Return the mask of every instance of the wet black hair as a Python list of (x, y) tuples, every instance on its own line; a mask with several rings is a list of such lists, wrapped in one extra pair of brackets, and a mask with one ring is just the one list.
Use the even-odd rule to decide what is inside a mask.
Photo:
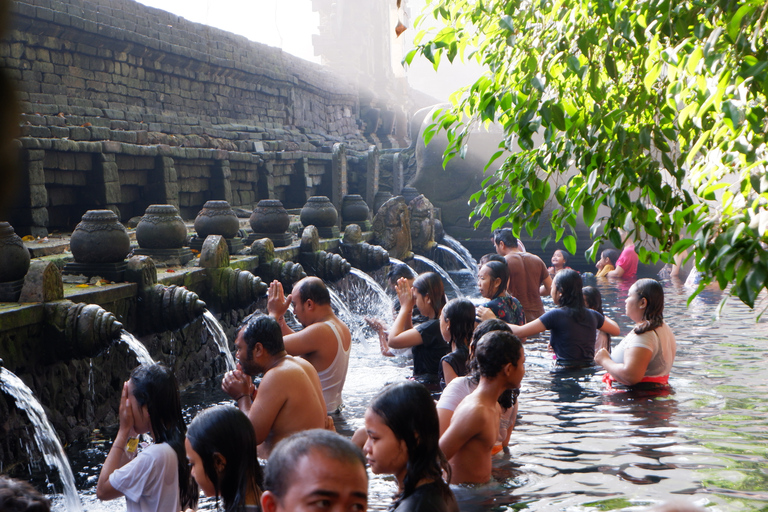
[(441, 313), (444, 318), (450, 322), (449, 329), (451, 339), (445, 341), (454, 343), (457, 348), (467, 349), (475, 327), (475, 307), (473, 303), (467, 299), (461, 298), (457, 298), (448, 302)]
[(269, 315), (259, 314), (254, 314), (246, 318), (238, 333), (242, 333), (244, 341), (248, 347), (247, 360), (251, 360), (253, 351), (257, 343), (261, 343), (268, 354), (273, 355), (277, 354), (285, 350), (284, 342), (282, 332), (280, 326), (276, 320)]
[[(479, 371), (473, 357), (477, 343), (485, 334), (495, 331), (511, 332), (509, 325), (505, 322), (497, 318), (493, 318), (484, 321), (479, 324), (473, 333), (473, 337), (470, 348), (470, 361), (468, 365), (469, 374), (469, 380), (477, 384), (480, 378)], [(511, 390), (507, 390), (499, 397), (498, 402), (504, 409), (508, 409), (514, 405), (516, 398)]]
[(482, 256), (478, 262), (479, 268), (490, 261), (496, 261), (501, 262), (506, 264), (506, 259), (498, 253), (489, 253)]
[(402, 491), (396, 497), (390, 509), (394, 510), (405, 499), (412, 495), (421, 480), (431, 480), (438, 484), (441, 492), (447, 500), (452, 493), (448, 485), (442, 478), (444, 472), (450, 481), (450, 465), (439, 447), (439, 422), (435, 404), (430, 393), (424, 385), (413, 381), (405, 381), (388, 385), (371, 401), (370, 410), (381, 418), (392, 431), (397, 439), (405, 443), (408, 453), (408, 458)]
[(447, 299), (444, 290), (444, 285), (441, 277), (437, 274), (433, 272), (426, 272), (418, 276), (413, 283), (413, 287), (423, 296), (428, 297), (437, 318), (441, 314), (442, 308), (446, 305)]
[(130, 380), (133, 385), (133, 395), (140, 406), (147, 406), (153, 435), (155, 443), (166, 443), (173, 448), (176, 453), (178, 461), (178, 472), (180, 503), (183, 509), (196, 507), (199, 493), (197, 484), (192, 477), (190, 469), (186, 459), (186, 453), (184, 445), (186, 430), (181, 408), (178, 383), (174, 374), (169, 368), (159, 363), (148, 365), (140, 365), (131, 372)]
[(645, 278), (635, 282), (633, 286), (641, 297), (645, 298), (647, 303), (643, 315), (643, 322), (634, 328), (635, 334), (641, 334), (655, 329), (663, 324), (664, 295), (663, 286), (657, 281), (653, 279)]
[(508, 247), (516, 247), (517, 241), (512, 232), (511, 228), (501, 228), (493, 231), (493, 240), (495, 244), (502, 242)]
[(507, 288), (509, 277), (509, 270), (505, 260), (504, 262), (493, 260), (485, 263), (483, 266), (489, 269), (492, 280), (501, 279), (498, 287), (495, 291), (493, 296), (489, 299), (494, 299), (498, 297), (507, 290)]
[(515, 366), (519, 365), (522, 348), (522, 344), (517, 336), (510, 332), (502, 331), (491, 331), (478, 340), (474, 358), (480, 377), (491, 378), (496, 377), (503, 369), (509, 362)]
[[(311, 299), (316, 305), (327, 305), (331, 303), (330, 294), (325, 284), (322, 280), (316, 277), (306, 277), (298, 283), (298, 292), (300, 301), (303, 303)], [(296, 293), (295, 288), (293, 293)]]
[(415, 279), (417, 275), (413, 269), (406, 264), (402, 263), (399, 263), (392, 266), (391, 267), (386, 276), (388, 282), (392, 283), (396, 283), (399, 278)]
[(563, 269), (555, 275), (552, 285), (557, 290), (559, 294), (557, 306), (566, 308), (571, 316), (578, 321), (582, 321), (587, 315), (582, 289), (583, 285), (582, 277), (577, 271), (570, 269)]
[(314, 429), (296, 433), (280, 441), (272, 451), (265, 468), (264, 481), (264, 490), (272, 492), (280, 501), (287, 493), (292, 484), (300, 485), (299, 479), (295, 477), (296, 466), (302, 458), (312, 451), (316, 450), (333, 459), (347, 463), (360, 465), (367, 477), (365, 458), (360, 449), (349, 440), (334, 432), (321, 429)]
[(25, 481), (8, 478), (4, 476), (0, 476), (0, 511), (5, 512), (50, 512), (51, 508), (49, 500), (44, 497), (33, 487)]
[(620, 252), (618, 250), (614, 249), (606, 249), (606, 250), (602, 252), (601, 257), (605, 257), (608, 258), (612, 265), (615, 266), (620, 256)]
[[(253, 425), (245, 414), (237, 408), (229, 406), (215, 406), (200, 412), (190, 423), (186, 437), (194, 450), (201, 458), (205, 474), (214, 486), (217, 505), (220, 495), (224, 504), (224, 512), (239, 512), (245, 510), (246, 499), (250, 491), (257, 499), (261, 496), (262, 472), (256, 454), (256, 439)], [(226, 461), (223, 471), (217, 472), (215, 454), (220, 454)]]
[(587, 308), (591, 309), (603, 314), (602, 305), (602, 300), (601, 293), (599, 289), (592, 286), (585, 286), (582, 290), (584, 301)]

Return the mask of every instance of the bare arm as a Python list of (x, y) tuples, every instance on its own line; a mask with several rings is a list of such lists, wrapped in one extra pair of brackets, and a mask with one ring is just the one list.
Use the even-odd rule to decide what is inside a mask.
[(454, 414), (447, 429), (440, 438), (439, 443), (440, 448), (443, 452), (448, 460), (452, 459), (467, 442), (482, 432), (483, 426), (484, 415), (480, 414), (464, 414), (458, 415)]
[(541, 296), (545, 296), (550, 295), (551, 291), (552, 278), (549, 274), (544, 281), (543, 281), (539, 291), (540, 295)]
[(284, 335), (284, 343), (286, 351), (291, 355), (296, 356), (306, 356), (318, 351), (330, 333), (330, 328), (323, 322), (319, 322), (308, 326), (298, 332), (292, 332)]
[(608, 371), (614, 379), (625, 385), (633, 385), (641, 381), (653, 356), (653, 351), (644, 347), (631, 347), (624, 352), (624, 363), (617, 363), (612, 360), (607, 350), (602, 349), (595, 354), (595, 361)]
[(283, 388), (290, 383), (269, 379), (268, 372), (262, 380), (260, 387), (257, 391), (248, 412), (248, 416), (254, 428), (257, 444), (263, 443), (267, 438), (272, 429), (278, 414), (285, 404), (286, 400)]
[(522, 326), (518, 326), (513, 324), (508, 324), (513, 333), (520, 338), (523, 337), (528, 337), (542, 332), (546, 330), (546, 328), (543, 323), (540, 319), (536, 319)]
[(446, 385), (454, 379), (458, 377), (457, 373), (454, 371), (453, 367), (445, 361), (442, 361), (443, 374)]
[(599, 330), (607, 333), (616, 336), (620, 335), (620, 329), (617, 323), (613, 320), (605, 316), (603, 324)]
[(454, 411), (449, 409), (441, 408), (437, 407), (437, 411), (439, 422), (439, 435), (442, 436), (449, 426), (454, 413)]
[(135, 435), (133, 427), (134, 421), (131, 409), (128, 400), (128, 390), (126, 381), (123, 387), (120, 400), (119, 409), (119, 429), (112, 446), (103, 465), (98, 479), (96, 493), (98, 498), (103, 501), (115, 499), (123, 496), (123, 493), (114, 488), (109, 480), (109, 476), (116, 470), (128, 463), (130, 459), (125, 451), (125, 447), (129, 438)]
[[(408, 283), (404, 278), (400, 278), (395, 287), (401, 306), (399, 313), (389, 331), (389, 342), (391, 347), (396, 348), (402, 348), (404, 347), (394, 346), (391, 344), (394, 338), (407, 331), (413, 329), (412, 319), (412, 315), (414, 304), (413, 293)], [(404, 345), (407, 347), (413, 345)]]
[(617, 278), (622, 277), (624, 274), (624, 270), (621, 266), (617, 265), (616, 264), (616, 268), (614, 270), (610, 271), (606, 274), (606, 277)]

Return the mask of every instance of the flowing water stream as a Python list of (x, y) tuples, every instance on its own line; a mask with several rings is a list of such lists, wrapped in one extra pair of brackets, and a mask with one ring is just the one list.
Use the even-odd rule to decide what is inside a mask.
[(227, 368), (227, 371), (236, 370), (236, 364), (231, 350), (230, 350), (227, 336), (224, 330), (216, 318), (210, 311), (206, 309), (203, 315), (203, 323), (210, 336), (215, 342), (219, 348), (220, 353), (224, 355)]
[(121, 330), (121, 341), (126, 344), (132, 353), (134, 353), (140, 364), (151, 364), (155, 362), (144, 345), (130, 333), (125, 330)]
[[(737, 301), (728, 302), (716, 320), (720, 292), (705, 291), (687, 307), (687, 290), (667, 282), (665, 317), (678, 339), (678, 352), (667, 393), (645, 393), (608, 390), (601, 381), (602, 372), (594, 369), (571, 372), (554, 372), (544, 337), (533, 338), (526, 345), (527, 361), (520, 399), (520, 413), (508, 453), (494, 456), (494, 484), (457, 488), (462, 511), (487, 510), (576, 511), (637, 510), (669, 500), (684, 500), (717, 511), (768, 510), (768, 384), (764, 362), (768, 359), (768, 321), (755, 322), (755, 314)], [(412, 373), (409, 359), (381, 357), (375, 335), (363, 328), (355, 330), (354, 345), (344, 392), (345, 408), (335, 423), (340, 432), (349, 435), (362, 424), (364, 411), (371, 398), (388, 382), (404, 379)], [(86, 511), (123, 510), (119, 502), (102, 503), (95, 499), (95, 480), (112, 438), (107, 432), (87, 446), (73, 446), (69, 451)], [(358, 308), (368, 308), (382, 296), (378, 290), (363, 292), (365, 280), (352, 276), (353, 285), (334, 285), (335, 302), (345, 305), (344, 315), (359, 319)], [(600, 283), (605, 313), (618, 322), (624, 335), (632, 328), (623, 306), (629, 285)], [(198, 410), (217, 403), (231, 403), (213, 381), (183, 392), (186, 418), (191, 419)], [(371, 475), (369, 509), (385, 511), (396, 489), (392, 477)], [(70, 509), (58, 498), (55, 510)], [(212, 502), (204, 499), (202, 509), (213, 510)], [(380, 311), (384, 314), (390, 306), (382, 305)]]

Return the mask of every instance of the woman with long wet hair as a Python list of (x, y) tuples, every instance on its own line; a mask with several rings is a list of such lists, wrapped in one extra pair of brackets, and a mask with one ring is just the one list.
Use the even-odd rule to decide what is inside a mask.
[(363, 449), (373, 474), (394, 474), (398, 484), (398, 492), (391, 507), (392, 511), (424, 512), (435, 511), (458, 512), (458, 507), (451, 489), (443, 478), (444, 473), (450, 478), (450, 467), (439, 447), (439, 424), (434, 402), (429, 391), (419, 383), (408, 381), (389, 385), (375, 397), (365, 414), (365, 427), (368, 438)]
[[(97, 497), (103, 501), (125, 496), (128, 512), (167, 511), (177, 511), (186, 508), (196, 508), (198, 493), (197, 485), (191, 477), (184, 446), (186, 428), (182, 414), (178, 386), (175, 376), (170, 369), (161, 364), (140, 365), (134, 369), (128, 381), (124, 383), (119, 406), (119, 429), (114, 442), (104, 463), (97, 484)], [(137, 435), (148, 434), (155, 442), (137, 453)]]

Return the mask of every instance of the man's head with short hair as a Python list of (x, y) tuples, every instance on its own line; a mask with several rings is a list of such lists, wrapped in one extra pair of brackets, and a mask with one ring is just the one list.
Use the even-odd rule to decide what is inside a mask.
[(510, 332), (497, 330), (489, 332), (480, 338), (477, 342), (474, 354), (474, 359), (479, 375), (486, 378), (493, 378), (503, 371), (504, 367), (510, 363), (515, 367), (519, 366), (522, 353), (522, 344), (517, 336)]
[(0, 476), (0, 511), (7, 512), (50, 512), (50, 502), (28, 483), (23, 481)]
[(513, 248), (517, 246), (517, 241), (513, 234), (512, 230), (509, 228), (501, 228), (493, 231), (493, 241), (495, 245), (502, 243), (508, 248)]
[(330, 305), (331, 301), (328, 289), (321, 279), (314, 277), (308, 277), (299, 281), (293, 291), (293, 293), (297, 293), (302, 304), (311, 299), (316, 305)]
[(243, 339), (248, 349), (248, 361), (252, 358), (253, 351), (257, 343), (261, 344), (269, 355), (275, 355), (285, 350), (282, 332), (280, 326), (275, 319), (270, 316), (262, 314), (248, 316), (238, 332), (238, 336), (242, 335)]
[[(265, 469), (264, 486), (264, 493), (262, 497), (262, 510), (269, 512), (287, 510), (302, 510), (301, 504), (316, 497), (334, 501), (350, 500), (367, 508), (367, 476), (365, 459), (360, 449), (347, 439), (334, 432), (320, 429), (314, 429), (297, 433), (279, 442), (271, 453)], [(306, 467), (306, 458), (312, 458), (311, 468)]]

